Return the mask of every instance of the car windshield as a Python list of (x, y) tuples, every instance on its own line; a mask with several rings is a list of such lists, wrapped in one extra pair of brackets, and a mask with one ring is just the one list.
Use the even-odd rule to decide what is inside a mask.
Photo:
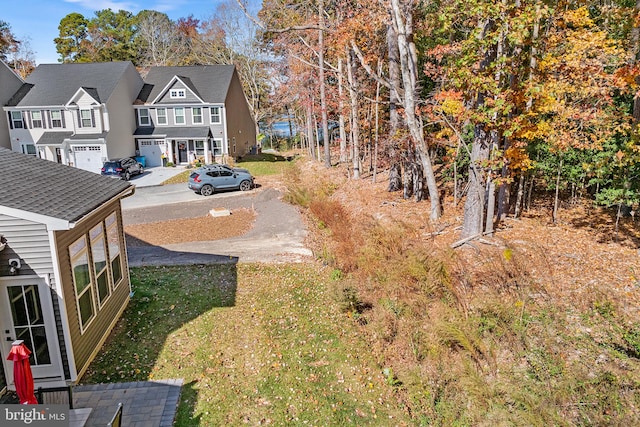
[(116, 161), (112, 161), (110, 162), (105, 162), (103, 166), (103, 167), (108, 168), (116, 168), (120, 166), (120, 163)]

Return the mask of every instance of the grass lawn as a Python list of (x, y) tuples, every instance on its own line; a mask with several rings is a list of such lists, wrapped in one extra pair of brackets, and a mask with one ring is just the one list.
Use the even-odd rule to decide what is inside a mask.
[[(269, 153), (264, 153), (255, 155), (247, 155), (235, 165), (238, 167), (248, 169), (253, 176), (256, 177), (282, 174), (292, 167), (293, 163), (281, 155)], [(163, 182), (163, 185), (182, 183), (188, 182), (189, 175), (195, 169), (191, 168)]]
[(356, 324), (340, 311), (328, 270), (314, 265), (281, 265), (242, 264), (229, 266), (152, 267), (131, 269), (131, 276), (135, 295), (113, 334), (83, 379), (83, 383), (118, 382), (152, 379), (184, 378), (184, 383), (175, 426), (260, 425), (399, 425), (411, 423), (400, 402), (398, 391), (382, 374), (382, 370), (371, 357), (367, 345), (358, 333)]

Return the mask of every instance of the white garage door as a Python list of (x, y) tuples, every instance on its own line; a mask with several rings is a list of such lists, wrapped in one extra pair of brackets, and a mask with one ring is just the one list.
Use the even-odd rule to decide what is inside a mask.
[(146, 167), (162, 166), (162, 160), (161, 155), (165, 148), (165, 144), (164, 140), (139, 140), (139, 147), (140, 155), (145, 157), (145, 161)]
[(103, 156), (101, 146), (74, 146), (73, 149), (74, 153), (75, 167), (85, 170), (97, 173), (101, 172)]

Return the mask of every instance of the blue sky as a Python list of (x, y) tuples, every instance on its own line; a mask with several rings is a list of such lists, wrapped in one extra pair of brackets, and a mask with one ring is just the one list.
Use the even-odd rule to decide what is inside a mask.
[(129, 11), (135, 14), (144, 9), (154, 10), (166, 13), (172, 20), (193, 15), (195, 19), (205, 20), (213, 16), (217, 6), (226, 0), (20, 0), (12, 3), (12, 7), (3, 7), (0, 16), (0, 20), (7, 22), (11, 27), (14, 35), (20, 40), (29, 40), (32, 49), (35, 53), (36, 64), (51, 63), (57, 63), (58, 56), (53, 39), (59, 35), (58, 28), (61, 19), (70, 13), (78, 12), (88, 19), (95, 17), (94, 11), (110, 8), (115, 11), (122, 9)]

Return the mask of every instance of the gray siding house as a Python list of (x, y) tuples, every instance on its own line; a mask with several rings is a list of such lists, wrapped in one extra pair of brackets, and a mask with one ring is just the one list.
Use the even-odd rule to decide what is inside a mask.
[(175, 164), (188, 164), (199, 160), (207, 163), (216, 162), (224, 162), (230, 159), (236, 159), (248, 153), (256, 144), (256, 128), (236, 70), (234, 65), (208, 65), (204, 66), (152, 67), (144, 79), (145, 84), (141, 91), (135, 104), (137, 127), (135, 132), (136, 146), (140, 155), (145, 157), (147, 167), (162, 165), (163, 158)]
[(133, 156), (135, 152), (133, 136), (136, 126), (133, 104), (143, 86), (143, 80), (131, 62), (44, 64), (37, 67), (26, 79), (24, 83), (4, 105), (11, 141), (11, 149), (17, 152), (34, 155), (52, 161), (99, 173), (103, 162), (108, 159)]
[[(0, 61), (0, 105), (4, 105), (8, 102), (24, 83), (22, 79), (2, 61)], [(11, 149), (11, 144), (10, 139), (8, 122), (6, 114), (0, 114), (0, 147), (8, 148)]]
[[(131, 291), (120, 203), (121, 198), (133, 195), (134, 187), (127, 182), (100, 176), (90, 172), (0, 148), (0, 241), (0, 330), (2, 334), (0, 345), (0, 393), (5, 386), (13, 390), (13, 364), (6, 360), (13, 340), (23, 340), (32, 353), (31, 364), (36, 387), (58, 387), (77, 382), (99, 350), (127, 305)], [(25, 186), (25, 169), (30, 183)]]

